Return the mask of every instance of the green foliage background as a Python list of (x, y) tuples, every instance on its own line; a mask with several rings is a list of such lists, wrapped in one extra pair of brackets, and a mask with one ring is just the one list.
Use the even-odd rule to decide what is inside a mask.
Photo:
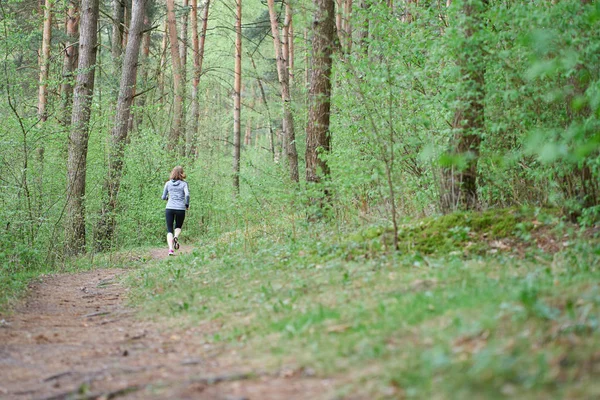
[[(464, 22), (463, 1), (455, 1), (448, 10), (441, 1), (422, 1), (409, 12), (416, 17), (413, 23), (402, 22), (408, 11), (403, 1), (392, 5), (368, 1), (353, 9), (354, 42), (351, 52), (336, 52), (334, 61), (331, 132), (333, 151), (325, 155), (332, 173), (325, 183), (332, 197), (328, 214), (335, 224), (390, 225), (392, 192), (399, 217), (420, 217), (438, 214), (442, 167), (463, 165), (468, 154), (454, 159), (446, 153), (456, 132), (451, 128), (453, 115), (467, 87), (455, 61), (459, 52), (472, 52), (467, 55), (485, 67), (485, 128), (478, 168), (479, 196), (482, 209), (527, 205), (557, 208), (586, 225), (594, 225), (599, 216), (600, 78), (600, 6), (579, 1), (490, 1), (472, 38), (465, 39), (459, 30)], [(170, 68), (165, 68), (165, 93), (160, 93), (156, 80), (160, 59), (164, 11), (162, 2), (154, 5), (151, 56), (145, 68), (151, 70), (144, 108), (133, 108), (141, 119), (129, 136), (113, 249), (160, 244), (164, 241), (162, 186), (174, 164), (184, 165), (192, 192), (192, 206), (184, 234), (188, 238), (239, 231), (285, 215), (292, 226), (305, 218), (315, 188), (289, 183), (286, 160), (270, 153), (269, 128), (280, 129), (281, 104), (265, 4), (255, 0), (244, 2), (243, 125), (252, 121), (252, 143), (242, 149), (241, 194), (234, 198), (231, 180), (233, 27), (233, 1), (212, 4), (200, 92), (202, 96), (198, 156), (188, 158), (167, 152), (165, 143), (172, 116)], [(31, 0), (3, 1), (1, 27), (0, 138), (0, 262), (4, 285), (18, 284), (17, 273), (60, 268), (65, 265), (63, 230), (66, 196), (66, 152), (69, 129), (61, 124), (59, 86), (63, 80), (61, 44), (65, 34), (56, 28), (52, 44), (49, 121), (42, 123), (36, 115), (37, 53), (41, 39), (41, 16), (30, 8)], [(102, 15), (96, 88), (93, 104), (87, 172), (86, 212), (89, 250), (100, 208), (107, 163), (107, 143), (111, 128), (118, 81), (107, 45), (110, 41), (110, 21)], [(312, 25), (312, 4), (303, 0), (293, 1), (296, 57), (293, 104), (302, 177), (306, 118), (305, 57), (310, 62), (310, 34), (306, 42), (302, 33)], [(56, 0), (55, 13), (59, 23), (67, 2)], [(264, 84), (268, 104), (262, 103), (257, 78)], [(369, 35), (361, 42), (358, 34), (367, 25)], [(102, 1), (101, 8), (110, 15), (110, 2)], [(191, 55), (187, 64), (188, 78), (192, 75)], [(190, 11), (179, 6), (179, 17)], [(254, 70), (250, 56), (257, 62)]]

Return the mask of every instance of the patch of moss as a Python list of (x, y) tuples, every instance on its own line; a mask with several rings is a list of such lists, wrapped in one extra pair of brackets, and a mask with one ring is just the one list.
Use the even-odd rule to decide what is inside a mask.
[[(399, 239), (401, 243), (401, 250), (417, 251), (424, 254), (460, 252), (465, 251), (469, 253), (482, 253), (490, 249), (489, 242), (504, 239), (517, 239), (539, 226), (554, 223), (558, 218), (548, 218), (548, 216), (557, 215), (557, 210), (546, 210), (523, 208), (492, 209), (482, 212), (456, 212), (451, 214), (426, 218), (416, 223), (403, 225), (399, 233)], [(545, 217), (539, 218), (541, 213)]]

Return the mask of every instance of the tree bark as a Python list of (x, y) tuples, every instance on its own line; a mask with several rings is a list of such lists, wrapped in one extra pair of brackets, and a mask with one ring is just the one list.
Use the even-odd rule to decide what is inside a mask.
[(244, 144), (245, 146), (249, 146), (251, 145), (252, 133), (252, 120), (250, 117), (247, 121), (246, 128), (245, 126)]
[(204, 56), (205, 41), (207, 28), (210, 0), (206, 0), (203, 12), (201, 32), (200, 37), (198, 37), (197, 4), (197, 0), (192, 0), (192, 33), (193, 41), (194, 63), (194, 74), (192, 86), (192, 127), (190, 133), (190, 155), (196, 155), (197, 151), (197, 143), (198, 127), (200, 112), (198, 87), (201, 75)]
[(176, 25), (175, 8), (174, 0), (167, 0), (167, 16), (173, 74), (174, 88), (174, 114), (170, 134), (168, 140), (167, 149), (171, 151), (175, 149), (181, 137), (181, 132), (183, 112), (183, 99), (182, 70), (178, 42), (178, 37)]
[[(288, 62), (289, 80), (291, 86), (294, 81), (295, 53), (294, 38), (294, 33), (293, 18), (291, 6), (289, 6), (289, 14), (288, 37), (288, 59), (287, 57)], [(288, 11), (288, 5), (286, 5), (286, 15)]]
[[(270, 17), (271, 29), (274, 41), (274, 45), (277, 65), (278, 77), (280, 83), (281, 95), (283, 106), (283, 117), (282, 121), (284, 149), (288, 160), (290, 171), (290, 179), (295, 182), (299, 182), (298, 163), (297, 152), (295, 142), (295, 137), (293, 116), (291, 110), (291, 99), (289, 81), (289, 74), (287, 60), (289, 47), (286, 42), (287, 38), (286, 28), (284, 25), (284, 43), (282, 44), (280, 40), (280, 35), (274, 3), (274, 0), (267, 0)], [(288, 24), (291, 19), (291, 7), (288, 12), (286, 9), (286, 16), (284, 24)]]
[[(143, 93), (149, 88), (148, 79), (150, 67), (149, 63), (150, 57), (151, 31), (147, 31), (143, 33), (142, 42), (141, 59), (139, 65), (141, 66), (140, 83), (135, 86), (139, 87)], [(146, 103), (147, 94), (141, 94), (138, 98), (138, 110), (135, 116), (135, 126), (138, 131), (143, 123), (144, 107)], [(154, 0), (147, 0), (145, 5), (144, 16), (144, 30), (147, 30), (151, 28), (150, 13), (150, 8), (153, 4)]]
[(444, 169), (441, 205), (444, 212), (450, 212), (457, 209), (476, 209), (478, 205), (477, 182), (477, 167), (482, 134), (484, 130), (485, 62), (480, 44), (473, 38), (481, 28), (482, 22), (481, 14), (485, 8), (486, 0), (463, 0), (462, 8), (465, 18), (461, 28), (463, 39), (462, 50), (458, 55), (458, 64), (461, 70), (462, 84), (459, 107), (455, 111), (452, 127), (455, 132), (451, 152), (453, 159), (465, 158), (465, 167), (460, 169), (456, 166)]
[(107, 176), (104, 185), (104, 199), (100, 217), (97, 228), (95, 242), (97, 250), (103, 250), (109, 248), (113, 238), (116, 224), (115, 213), (122, 175), (124, 151), (127, 140), (129, 121), (136, 83), (137, 66), (144, 25), (145, 4), (147, 0), (133, 0), (128, 39), (123, 64), (118, 98), (114, 123), (112, 131), (108, 159), (109, 163)]
[(66, 20), (66, 30), (67, 42), (65, 43), (62, 76), (63, 80), (61, 86), (61, 108), (62, 108), (60, 120), (65, 125), (69, 125), (71, 117), (71, 108), (73, 89), (73, 73), (77, 64), (77, 55), (78, 55), (76, 42), (78, 41), (79, 32), (79, 9), (77, 0), (70, 0)]
[(165, 90), (164, 86), (165, 82), (164, 75), (164, 70), (166, 66), (166, 58), (168, 42), (168, 20), (165, 20), (164, 30), (162, 43), (161, 48), (160, 60), (156, 74), (158, 89), (159, 96), (158, 100), (162, 105), (165, 94)]
[(353, 4), (353, 0), (345, 0), (344, 3), (343, 28), (343, 33), (345, 45), (345, 52), (350, 53), (352, 49), (352, 38), (351, 17)]
[(38, 116), (41, 121), (46, 121), (48, 117), (46, 108), (47, 104), (48, 74), (49, 69), (52, 27), (52, 8), (53, 2), (50, 0), (45, 0), (44, 11), (44, 17), (42, 41), (42, 45), (40, 57), (39, 91), (38, 92)]
[(364, 20), (361, 21), (357, 40), (360, 46), (361, 52), (367, 58), (369, 54), (369, 45), (368, 43), (370, 22), (368, 17), (371, 4), (369, 0), (361, 0), (360, 5), (362, 13)]
[(65, 231), (66, 247), (67, 254), (72, 255), (79, 254), (85, 250), (85, 201), (86, 164), (89, 134), (89, 124), (94, 86), (97, 44), (97, 28), (99, 12), (99, 0), (82, 0), (81, 9), (81, 33), (79, 43), (78, 75), (74, 93), (73, 108), (68, 155), (68, 161), (67, 214)]
[(309, 72), (310, 68), (309, 59), (309, 55), (310, 51), (309, 50), (310, 46), (309, 43), (309, 39), (308, 28), (305, 28), (304, 31), (305, 54), (304, 65), (304, 83), (305, 87), (309, 87)]
[(119, 61), (122, 53), (122, 45), (124, 37), (124, 25), (125, 11), (124, 0), (113, 0), (112, 4), (113, 8), (112, 19), (112, 30), (111, 53), (114, 65), (114, 71), (117, 72), (121, 66)]
[(181, 128), (180, 137), (183, 142), (181, 148), (181, 154), (183, 155), (188, 154), (186, 150), (189, 145), (187, 134), (186, 100), (187, 96), (187, 65), (188, 43), (188, 31), (189, 13), (188, 15), (189, 0), (184, 0), (184, 4), (185, 12), (182, 17), (182, 21), (181, 38), (179, 46), (180, 50), (181, 76), (181, 95), (182, 99), (181, 118)]
[(323, 176), (329, 175), (329, 168), (325, 159), (319, 156), (320, 153), (326, 153), (330, 151), (330, 134), (329, 130), (330, 114), (331, 82), (332, 54), (334, 43), (335, 21), (335, 5), (334, 0), (314, 0), (315, 9), (313, 23), (313, 50), (311, 60), (309, 95), (309, 111), (306, 141), (306, 181), (315, 183), (320, 182)]
[(233, 169), (233, 175), (234, 193), (239, 195), (240, 187), (239, 183), (240, 165), (241, 133), (240, 119), (241, 117), (241, 65), (242, 43), (242, 31), (241, 27), (242, 11), (242, 0), (236, 0), (236, 15), (235, 30), (236, 34), (235, 51), (234, 80), (234, 132)]
[(272, 124), (271, 112), (267, 100), (266, 95), (262, 81), (258, 74), (256, 64), (253, 57), (250, 55), (251, 62), (255, 73), (257, 82), (260, 92), (262, 101), (266, 109), (268, 121), (269, 131), (269, 141), (270, 151), (272, 154), (273, 160), (275, 160), (275, 145), (274, 132)]

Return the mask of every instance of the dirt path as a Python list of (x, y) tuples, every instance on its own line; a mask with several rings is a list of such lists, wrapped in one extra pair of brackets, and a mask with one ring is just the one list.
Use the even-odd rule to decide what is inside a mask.
[[(251, 363), (245, 362), (233, 349), (219, 348), (205, 342), (202, 326), (179, 331), (163, 329), (158, 323), (135, 318), (135, 311), (125, 306), (126, 290), (119, 282), (119, 278), (126, 270), (104, 269), (81, 273), (47, 276), (30, 285), (30, 292), (26, 300), (11, 315), (0, 318), (0, 399), (201, 399), (316, 399), (331, 391), (331, 382), (323, 379), (304, 377), (298, 374), (259, 371), (248, 367)], [(161, 258), (166, 255), (163, 250), (152, 251), (153, 257)]]

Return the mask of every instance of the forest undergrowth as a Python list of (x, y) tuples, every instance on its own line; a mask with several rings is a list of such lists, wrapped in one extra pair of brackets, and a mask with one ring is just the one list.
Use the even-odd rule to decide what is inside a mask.
[(400, 251), (392, 251), (392, 232), (385, 226), (356, 227), (307, 223), (302, 219), (281, 218), (275, 222), (256, 225), (197, 242), (193, 253), (151, 263), (133, 271), (127, 279), (133, 304), (142, 308), (143, 314), (176, 325), (206, 327), (206, 341), (240, 352), (256, 370), (287, 368), (295, 374), (335, 377), (339, 395), (381, 398), (493, 398), (497, 397), (540, 398), (592, 398), (600, 394), (599, 376), (600, 254), (599, 231), (564, 222), (554, 210), (512, 208), (493, 213), (457, 213), (402, 223), (400, 231)]

